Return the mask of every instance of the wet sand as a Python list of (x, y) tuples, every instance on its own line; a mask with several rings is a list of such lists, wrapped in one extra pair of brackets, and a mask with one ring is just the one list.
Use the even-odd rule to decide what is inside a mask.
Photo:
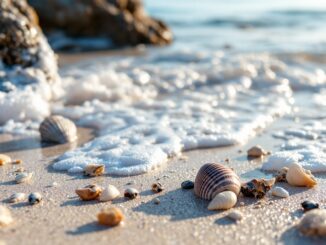
[[(326, 206), (326, 182), (324, 175), (317, 175), (318, 186), (312, 189), (291, 187), (286, 184), (277, 184), (290, 191), (290, 197), (286, 199), (267, 197), (259, 201), (249, 198), (240, 197), (235, 208), (244, 214), (243, 220), (237, 224), (225, 217), (230, 211), (207, 211), (208, 202), (195, 197), (192, 190), (181, 190), (180, 185), (183, 180), (194, 180), (196, 174), (201, 165), (207, 162), (219, 162), (233, 168), (243, 181), (261, 177), (269, 177), (273, 175), (260, 172), (261, 160), (247, 160), (246, 151), (252, 145), (259, 144), (268, 150), (274, 151), (282, 141), (271, 136), (272, 131), (283, 128), (292, 123), (292, 119), (288, 117), (278, 121), (264, 132), (243, 146), (196, 150), (183, 153), (186, 159), (173, 159), (162, 169), (142, 175), (126, 177), (117, 177), (108, 175), (92, 178), (53, 171), (51, 167), (53, 160), (64, 152), (77, 146), (75, 145), (41, 145), (38, 138), (24, 138), (7, 135), (0, 135), (0, 152), (8, 154), (14, 159), (22, 159), (24, 163), (20, 165), (7, 165), (0, 168), (0, 202), (10, 208), (15, 220), (14, 224), (0, 230), (0, 240), (8, 244), (147, 244), (321, 244), (326, 242), (321, 238), (313, 238), (302, 236), (294, 226), (303, 214), (300, 203), (305, 200), (310, 199), (319, 202), (322, 208)], [(131, 201), (121, 198), (110, 203), (100, 203), (96, 201), (83, 202), (75, 195), (75, 189), (95, 182), (100, 185), (113, 184), (122, 192), (125, 188), (134, 187), (140, 191), (140, 198)], [(104, 206), (115, 206), (121, 208), (126, 217), (124, 224), (114, 228), (109, 228), (98, 225), (96, 221), (96, 215)], [(27, 194), (35, 191), (42, 193), (44, 199), (42, 203), (32, 206), (24, 202), (16, 204), (7, 204), (6, 199), (15, 192), (23, 192)], [(19, 167), (24, 167), (27, 171), (34, 172), (33, 180), (28, 184), (17, 184), (13, 183), (14, 171)], [(79, 128), (79, 145), (91, 139), (93, 134), (92, 130)], [(166, 189), (161, 193), (153, 194), (150, 189), (152, 182), (159, 181)], [(159, 205), (154, 204), (153, 199), (157, 197), (161, 200)], [(57, 182), (59, 186), (51, 187), (52, 182)]]

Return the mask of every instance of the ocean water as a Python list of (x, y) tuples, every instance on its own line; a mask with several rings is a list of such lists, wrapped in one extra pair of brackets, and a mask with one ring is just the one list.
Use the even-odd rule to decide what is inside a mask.
[[(53, 84), (29, 84), (19, 87), (8, 93), (0, 92), (0, 111), (5, 113), (0, 113), (0, 131), (19, 134), (38, 135), (37, 128), (42, 119), (51, 114), (58, 114), (71, 118), (80, 126), (96, 128), (98, 137), (83, 146), (62, 155), (53, 165), (54, 169), (71, 173), (82, 172), (85, 166), (92, 163), (106, 164), (106, 171), (111, 174), (128, 175), (145, 173), (164, 166), (172, 158), (180, 155), (187, 150), (243, 144), (281, 117), (297, 116), (303, 121), (276, 133), (275, 137), (284, 139), (284, 144), (262, 167), (266, 170), (277, 170), (292, 162), (298, 162), (313, 171), (326, 171), (325, 143), (326, 139), (326, 81), (324, 52), (326, 37), (323, 23), (326, 18), (326, 4), (315, 1), (275, 1), (266, 4), (261, 1), (188, 1), (182, 0), (165, 2), (152, 0), (146, 2), (146, 8), (151, 14), (167, 21), (175, 34), (175, 44), (165, 48), (146, 48), (146, 54), (138, 57), (116, 57), (100, 58), (65, 67), (60, 70), (61, 79)], [(307, 99), (298, 100), (299, 95)]]

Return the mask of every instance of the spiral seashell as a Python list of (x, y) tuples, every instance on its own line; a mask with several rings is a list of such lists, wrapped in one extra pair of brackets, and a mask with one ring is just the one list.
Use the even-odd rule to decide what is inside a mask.
[(223, 191), (225, 192), (218, 193), (209, 204), (208, 206), (208, 210), (224, 210), (232, 208), (236, 204), (237, 200), (237, 195), (232, 191)]
[(296, 163), (294, 163), (289, 166), (286, 176), (286, 179), (289, 184), (294, 186), (305, 187), (312, 187), (316, 185), (317, 183), (316, 179), (314, 177), (309, 170), (305, 170), (302, 166)]
[(218, 193), (225, 191), (231, 191), (238, 195), (240, 191), (241, 185), (240, 180), (236, 173), (231, 169), (221, 164), (215, 163), (207, 163), (202, 166), (199, 170), (196, 177), (194, 187), (195, 194), (200, 197), (204, 199), (210, 200), (214, 198)]
[(74, 123), (70, 120), (61, 116), (50, 116), (43, 121), (40, 126), (39, 129), (42, 141), (46, 141), (58, 143), (62, 144), (65, 143), (70, 142), (74, 142), (77, 138), (77, 129)]

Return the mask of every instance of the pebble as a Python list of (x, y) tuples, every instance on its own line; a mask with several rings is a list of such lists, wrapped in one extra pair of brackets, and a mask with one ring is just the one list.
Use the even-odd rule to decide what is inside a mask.
[(302, 218), (297, 226), (301, 233), (305, 235), (312, 236), (326, 236), (326, 221), (325, 223), (326, 217), (326, 210), (324, 209), (315, 209), (305, 213), (305, 214)]
[(163, 191), (165, 189), (163, 187), (160, 183), (156, 182), (158, 183), (153, 183), (152, 186), (152, 190), (154, 193), (158, 193)]
[(302, 202), (301, 205), (304, 210), (304, 212), (311, 211), (309, 210), (317, 209), (319, 208), (319, 204), (313, 201), (305, 200), (307, 201)]
[(10, 156), (4, 154), (0, 154), (0, 166), (10, 163), (12, 161)]
[(153, 202), (154, 200), (154, 204), (158, 205), (159, 203), (160, 205), (160, 199), (158, 198), (154, 198)]
[(116, 226), (121, 223), (120, 222), (124, 220), (124, 216), (121, 210), (117, 208), (113, 207), (109, 207), (111, 208), (106, 208), (100, 211), (100, 212), (97, 216), (99, 224), (109, 226)]
[(35, 192), (31, 193), (28, 197), (28, 202), (33, 205), (40, 203), (42, 200), (42, 196), (41, 194), (37, 192)]
[(181, 188), (184, 189), (193, 189), (194, 187), (194, 182), (189, 180), (187, 180), (181, 183)]
[(243, 214), (239, 211), (235, 210), (231, 212), (225, 217), (227, 217), (237, 222), (238, 221), (239, 221), (243, 219)]
[(257, 145), (252, 147), (247, 151), (247, 152), (248, 157), (259, 158), (257, 157), (262, 157), (268, 154), (261, 146)]
[(82, 188), (76, 189), (75, 192), (83, 201), (88, 201), (93, 200), (97, 198), (98, 198), (102, 191), (102, 188), (95, 184), (90, 184), (92, 185), (88, 185)]
[(137, 189), (133, 188), (129, 188), (125, 190), (124, 193), (124, 197), (131, 199), (134, 199), (138, 197), (139, 195), (139, 191)]

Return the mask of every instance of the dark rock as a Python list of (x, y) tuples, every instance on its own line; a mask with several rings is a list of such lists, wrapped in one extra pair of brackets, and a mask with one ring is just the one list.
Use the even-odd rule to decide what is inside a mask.
[(303, 202), (302, 201), (301, 205), (304, 210), (304, 212), (310, 211), (310, 210), (319, 208), (319, 204), (315, 202), (307, 200)]
[(184, 189), (193, 189), (194, 187), (194, 182), (189, 180), (187, 180), (181, 183), (181, 188)]
[(161, 21), (147, 16), (144, 10), (141, 0), (74, 0), (29, 0), (29, 2), (36, 10), (40, 19), (41, 27), (49, 33), (56, 31), (63, 31), (68, 37), (106, 37), (110, 39), (118, 46), (127, 45), (148, 44), (163, 45), (171, 43), (172, 39), (172, 34), (168, 27)]

